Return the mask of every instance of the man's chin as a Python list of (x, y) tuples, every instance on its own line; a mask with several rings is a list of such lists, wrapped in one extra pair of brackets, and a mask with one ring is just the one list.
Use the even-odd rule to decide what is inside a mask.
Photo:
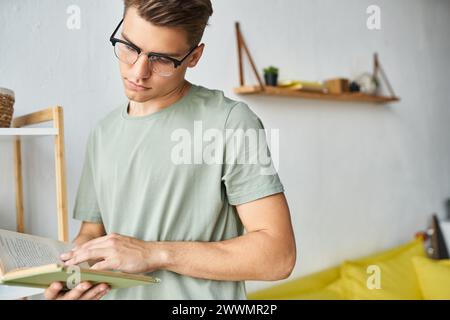
[(142, 103), (152, 99), (152, 95), (147, 92), (148, 93), (142, 94), (144, 93), (134, 92), (126, 90), (125, 93), (128, 99), (135, 102)]

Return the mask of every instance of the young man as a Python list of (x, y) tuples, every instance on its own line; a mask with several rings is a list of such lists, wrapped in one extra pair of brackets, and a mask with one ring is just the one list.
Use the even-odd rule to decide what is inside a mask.
[[(84, 221), (75, 241), (77, 248), (60, 257), (69, 265), (88, 261), (95, 270), (113, 269), (131, 273), (150, 273), (162, 280), (160, 284), (125, 289), (109, 290), (106, 284), (93, 285), (83, 282), (69, 292), (62, 292), (62, 283), (54, 283), (44, 292), (47, 299), (246, 299), (245, 280), (279, 280), (289, 276), (296, 262), (296, 248), (288, 207), (278, 175), (257, 162), (230, 161), (241, 155), (249, 155), (255, 148), (247, 144), (231, 151), (230, 139), (217, 139), (217, 148), (211, 153), (213, 158), (227, 161), (200, 161), (206, 153), (206, 147), (180, 145), (180, 137), (188, 138), (182, 142), (196, 142), (199, 128), (205, 132), (246, 131), (261, 131), (263, 127), (257, 116), (243, 103), (226, 98), (222, 92), (189, 83), (185, 79), (186, 70), (196, 66), (202, 55), (204, 44), (199, 45), (205, 28), (213, 11), (210, 0), (125, 0), (125, 17), (110, 38), (119, 61), (121, 75), (129, 102), (116, 109), (100, 122), (89, 136), (84, 166), (74, 208), (74, 218)], [(263, 138), (258, 148), (268, 151)]]

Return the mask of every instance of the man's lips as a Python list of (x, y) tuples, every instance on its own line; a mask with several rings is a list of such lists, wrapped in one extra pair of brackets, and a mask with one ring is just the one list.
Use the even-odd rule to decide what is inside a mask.
[(143, 91), (151, 89), (152, 88), (150, 88), (136, 84), (136, 83), (127, 79), (126, 78), (126, 82), (129, 88), (135, 91)]

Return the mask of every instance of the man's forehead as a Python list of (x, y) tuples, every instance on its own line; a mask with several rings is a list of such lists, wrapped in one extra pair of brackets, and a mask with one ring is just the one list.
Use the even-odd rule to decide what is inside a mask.
[(188, 49), (185, 43), (185, 36), (182, 31), (175, 29), (170, 29), (168, 28), (155, 26), (139, 17), (127, 16), (129, 17), (125, 17), (124, 21), (121, 27), (120, 33), (124, 40), (130, 42), (145, 52), (155, 52), (175, 57), (184, 55)]

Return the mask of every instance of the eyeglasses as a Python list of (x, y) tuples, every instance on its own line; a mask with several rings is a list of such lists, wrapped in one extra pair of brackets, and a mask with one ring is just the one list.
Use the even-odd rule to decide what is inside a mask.
[(139, 58), (141, 54), (147, 55), (150, 69), (157, 74), (164, 77), (168, 77), (173, 75), (175, 71), (187, 58), (198, 46), (194, 46), (185, 57), (180, 60), (176, 59), (165, 54), (152, 52), (148, 53), (144, 53), (141, 49), (132, 43), (121, 39), (115, 38), (116, 34), (123, 22), (123, 18), (110, 37), (110, 41), (114, 48), (115, 56), (121, 61), (129, 65), (134, 65)]

